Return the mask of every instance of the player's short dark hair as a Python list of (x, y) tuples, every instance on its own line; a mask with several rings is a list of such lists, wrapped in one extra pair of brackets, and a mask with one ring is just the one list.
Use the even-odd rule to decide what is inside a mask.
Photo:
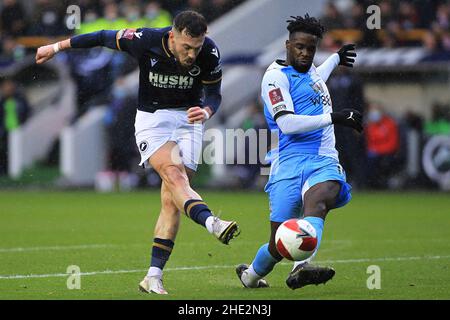
[(322, 36), (325, 31), (325, 27), (321, 24), (319, 20), (313, 17), (311, 17), (306, 13), (304, 17), (298, 16), (291, 16), (292, 20), (287, 20), (288, 25), (287, 28), (290, 34), (297, 32), (303, 32), (317, 36), (318, 38), (322, 38)]
[(189, 36), (194, 37), (198, 37), (204, 35), (207, 31), (207, 22), (203, 15), (197, 12), (188, 10), (189, 11), (183, 11), (176, 15), (173, 21), (173, 26), (177, 31), (181, 32), (185, 31)]

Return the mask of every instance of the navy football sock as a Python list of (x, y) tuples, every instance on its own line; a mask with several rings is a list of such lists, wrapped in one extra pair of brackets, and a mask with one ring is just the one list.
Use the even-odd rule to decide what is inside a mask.
[(184, 206), (185, 214), (197, 223), (205, 227), (206, 227), (205, 224), (208, 217), (212, 216), (212, 214), (206, 203), (201, 200), (192, 199), (187, 201), (186, 202)]
[(155, 267), (161, 269), (161, 271), (164, 267), (169, 258), (171, 253), (174, 246), (174, 242), (172, 240), (166, 239), (154, 238), (154, 241), (152, 249), (151, 267)]

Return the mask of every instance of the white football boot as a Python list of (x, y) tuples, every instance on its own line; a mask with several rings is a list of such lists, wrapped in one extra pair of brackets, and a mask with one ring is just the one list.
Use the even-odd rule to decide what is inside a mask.
[(270, 286), (264, 278), (254, 278), (256, 277), (250, 275), (248, 271), (249, 266), (245, 264), (242, 264), (236, 267), (236, 273), (239, 279), (245, 288), (266, 288)]
[(228, 244), (230, 240), (236, 237), (240, 234), (240, 231), (236, 221), (226, 221), (222, 220), (215, 216), (212, 224), (214, 236), (221, 242), (225, 244)]
[(157, 277), (149, 277), (147, 276), (140, 282), (139, 286), (139, 290), (146, 293), (152, 293), (164, 295), (169, 293), (163, 287), (162, 279), (161, 279)]

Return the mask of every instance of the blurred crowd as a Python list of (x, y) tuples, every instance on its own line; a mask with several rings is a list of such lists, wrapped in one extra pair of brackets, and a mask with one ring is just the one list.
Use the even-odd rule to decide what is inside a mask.
[(9, 133), (16, 129), (28, 119), (31, 113), (31, 109), (25, 96), (15, 82), (11, 79), (5, 79), (0, 82), (0, 175), (7, 173), (8, 163), (7, 157), (8, 143), (8, 137)]
[[(137, 28), (141, 27), (160, 28), (171, 25), (173, 17), (180, 11), (192, 9), (202, 13), (209, 23), (246, 0), (123, 0), (38, 0), (34, 1), (16, 0), (2, 0), (0, 4), (0, 79), (1, 86), (0, 97), (0, 175), (7, 172), (7, 134), (28, 120), (31, 109), (18, 83), (13, 76), (5, 76), (4, 71), (22, 61), (26, 54), (34, 54), (35, 46), (22, 44), (21, 39), (37, 37), (67, 37), (77, 34), (82, 34), (104, 29), (116, 30), (126, 28)], [(137, 68), (136, 62), (125, 53), (97, 48), (89, 50), (75, 50), (61, 53), (58, 58), (64, 60), (69, 67), (77, 88), (76, 101), (77, 111), (72, 121), (74, 122), (93, 106), (107, 105), (108, 109), (104, 122), (108, 133), (110, 169), (115, 172), (129, 172), (134, 162), (134, 157), (137, 153), (133, 137), (134, 133), (133, 122), (136, 106), (136, 92), (123, 85), (125, 75)], [(79, 28), (69, 29), (67, 17), (75, 11), (66, 12), (71, 5), (78, 5), (81, 18)]]
[[(122, 1), (114, 0), (37, 0), (33, 1), (17, 0), (2, 0), (0, 4), (0, 67), (19, 61), (24, 55), (25, 48), (17, 41), (19, 37), (30, 36), (43, 36), (47, 37), (66, 36), (76, 33), (85, 33), (105, 29), (113, 29), (148, 27), (158, 28), (170, 25), (172, 21), (172, 17), (182, 10), (192, 9), (204, 14), (209, 23), (245, 0), (153, 0), (149, 1), (139, 0), (126, 0)], [(74, 29), (69, 28), (67, 24), (75, 20), (68, 21), (68, 17), (75, 11), (66, 12), (71, 5), (78, 5), (81, 21), (80, 28)]]
[[(89, 24), (96, 20), (101, 19), (108, 24), (115, 24), (132, 28), (145, 26), (152, 27), (158, 24), (159, 19), (163, 20), (162, 24), (170, 23), (172, 16), (183, 10), (191, 9), (202, 13), (209, 23), (245, 0), (152, 0), (148, 1), (140, 0), (62, 0), (38, 0), (32, 1), (10, 0), (3, 0), (0, 4), (0, 31), (2, 36), (10, 36), (14, 37), (30, 35), (54, 36), (71, 34), (71, 30), (66, 27), (66, 17), (69, 6), (76, 5), (80, 8), (81, 18), (84, 24)], [(111, 7), (114, 3), (118, 7)]]
[[(367, 0), (338, 0), (328, 2), (325, 8), (324, 13), (320, 20), (329, 30), (352, 30), (361, 31), (361, 35), (358, 39), (358, 44), (363, 47), (384, 47), (388, 48), (420, 45), (432, 51), (444, 50), (450, 52), (450, 1), (444, 0), (419, 0), (415, 1), (397, 0), (383, 0), (379, 1)], [(367, 20), (375, 11), (366, 12), (367, 8), (374, 4), (378, 6), (380, 14), (381, 30), (367, 28)], [(333, 42), (333, 36), (329, 33), (324, 42), (324, 46)]]

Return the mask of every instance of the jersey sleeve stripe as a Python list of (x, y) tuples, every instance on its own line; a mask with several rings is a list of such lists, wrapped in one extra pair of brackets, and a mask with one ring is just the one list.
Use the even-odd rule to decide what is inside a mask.
[(292, 111), (284, 110), (282, 111), (281, 111), (275, 114), (273, 117), (276, 122), (277, 118), (283, 115), (290, 114), (296, 114)]
[(169, 57), (171, 56), (167, 50), (164, 42), (164, 37), (163, 35), (161, 42), (162, 40), (162, 47), (164, 50), (167, 56)]
[(120, 48), (119, 40), (121, 31), (119, 30), (116, 34), (116, 45), (118, 50), (122, 51), (121, 46)]
[(219, 82), (221, 79), (222, 81), (222, 77), (219, 78), (215, 80), (208, 81), (202, 80), (202, 83), (205, 84), (211, 84)]

